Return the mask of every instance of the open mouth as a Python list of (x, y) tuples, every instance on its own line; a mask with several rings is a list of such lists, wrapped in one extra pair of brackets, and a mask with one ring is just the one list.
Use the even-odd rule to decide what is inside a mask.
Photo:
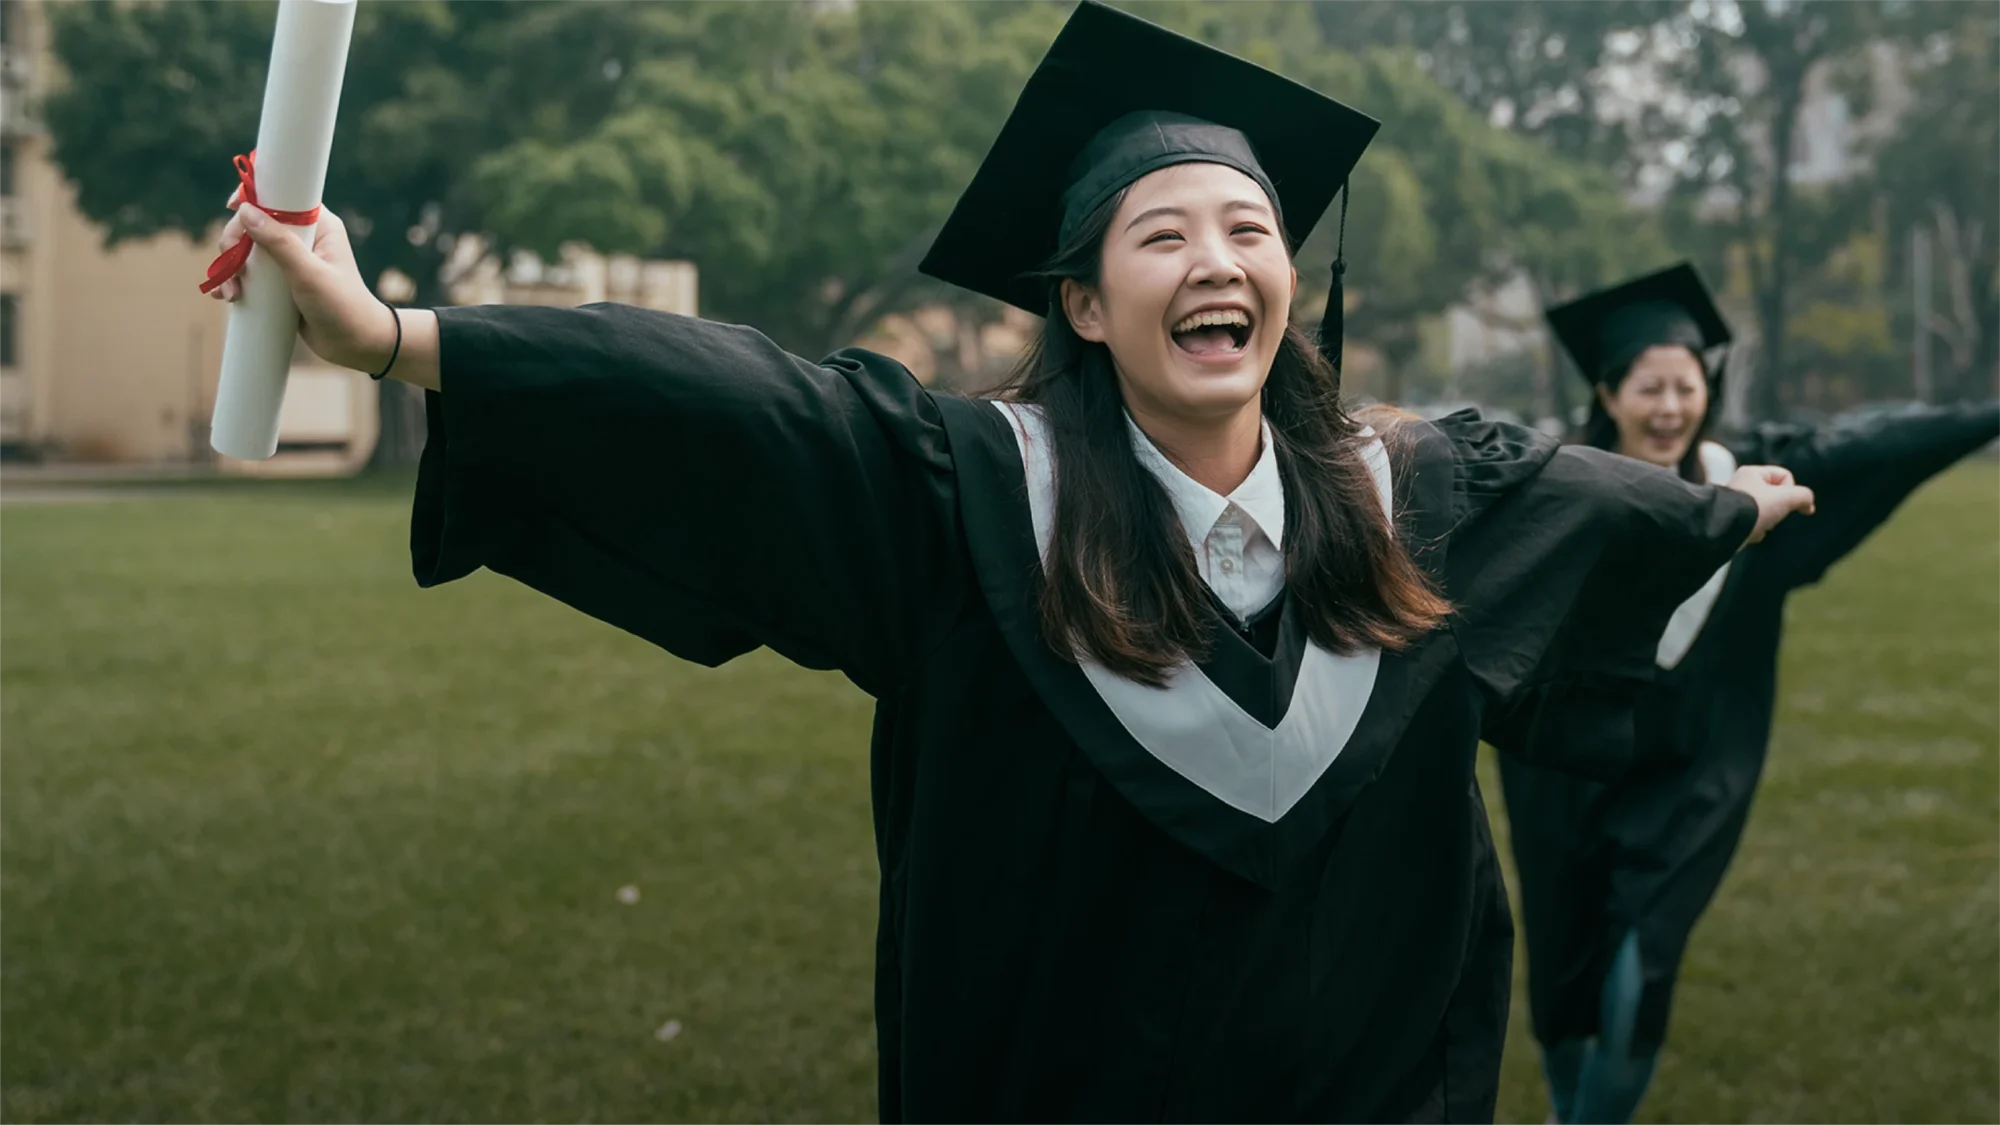
[(1251, 337), (1252, 322), (1248, 312), (1239, 308), (1205, 310), (1190, 315), (1172, 326), (1171, 334), (1176, 344), (1188, 354), (1199, 357), (1226, 357), (1241, 353)]

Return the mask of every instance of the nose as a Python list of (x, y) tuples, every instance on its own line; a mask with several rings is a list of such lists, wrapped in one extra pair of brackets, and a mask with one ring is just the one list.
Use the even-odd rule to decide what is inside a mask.
[(1661, 413), (1677, 416), (1682, 412), (1683, 399), (1679, 391), (1669, 388), (1664, 391), (1661, 400)]
[(1192, 287), (1215, 288), (1247, 282), (1247, 273), (1238, 258), (1238, 249), (1222, 230), (1214, 230), (1190, 241), (1190, 266), (1187, 280)]

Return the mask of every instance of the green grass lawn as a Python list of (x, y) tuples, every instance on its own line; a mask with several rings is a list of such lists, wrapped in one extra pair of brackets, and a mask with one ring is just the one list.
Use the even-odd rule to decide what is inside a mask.
[[(0, 827), (0, 1111), (9, 1120), (870, 1120), (874, 1112), (871, 970), (876, 878), (865, 777), (868, 702), (839, 677), (802, 672), (762, 653), (715, 672), (689, 666), (490, 574), (420, 593), (407, 574), (405, 490), (379, 481), (337, 486), (269, 485), (124, 503), (8, 508), (0, 525), (0, 756), (5, 795)], [(1737, 868), (1692, 944), (1669, 1049), (1644, 1120), (1993, 1121), (2000, 1111), (2000, 470), (1983, 461), (1941, 478), (1828, 582), (1794, 601), (1780, 736)], [(1523, 1012), (1516, 1012), (1501, 1119), (1539, 1122), (1545, 1114)]]

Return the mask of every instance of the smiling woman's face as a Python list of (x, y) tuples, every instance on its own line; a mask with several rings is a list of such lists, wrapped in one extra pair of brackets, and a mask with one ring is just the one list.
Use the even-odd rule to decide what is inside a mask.
[(1620, 454), (1672, 469), (1680, 464), (1699, 432), (1709, 407), (1706, 377), (1700, 362), (1686, 347), (1663, 345), (1646, 349), (1614, 390), (1601, 384), (1597, 388), (1600, 401), (1618, 429)]
[(1063, 286), (1063, 307), (1079, 337), (1108, 345), (1126, 402), (1135, 413), (1199, 423), (1233, 416), (1257, 402), (1286, 329), (1296, 278), (1271, 202), (1256, 182), (1233, 168), (1211, 163), (1188, 163), (1153, 171), (1130, 186), (1105, 236), (1098, 284), (1094, 288), (1072, 280)]

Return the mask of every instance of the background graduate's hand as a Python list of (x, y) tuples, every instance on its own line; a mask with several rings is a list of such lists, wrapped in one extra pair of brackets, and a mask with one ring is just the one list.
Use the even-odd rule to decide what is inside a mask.
[(1736, 471), (1725, 486), (1750, 495), (1758, 505), (1757, 523), (1746, 544), (1758, 542), (1787, 517), (1795, 513), (1810, 515), (1814, 509), (1814, 495), (1811, 489), (1797, 484), (1789, 470), (1779, 466), (1743, 466)]
[[(275, 221), (257, 207), (240, 204), (240, 191), (229, 199), (236, 211), (221, 233), (221, 248), (228, 249), (246, 233), (263, 253), (245, 269), (276, 267), (283, 272), (302, 319), (301, 336), (314, 354), (332, 364), (376, 373), (389, 361), (396, 337), (395, 313), (375, 296), (359, 272), (343, 221), (329, 209), (322, 209), (309, 249), (291, 229)], [(209, 296), (235, 302), (242, 294), (240, 275), (215, 288)]]

